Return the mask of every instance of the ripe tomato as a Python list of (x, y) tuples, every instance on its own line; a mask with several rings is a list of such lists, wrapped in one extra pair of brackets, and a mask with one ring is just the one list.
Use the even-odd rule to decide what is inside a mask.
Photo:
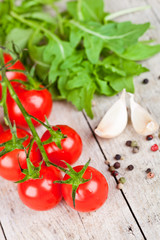
[[(75, 203), (75, 208), (73, 207), (72, 192), (72, 186), (69, 184), (62, 184), (62, 194), (64, 198), (64, 199), (68, 205), (78, 211), (84, 212), (88, 212), (96, 210), (102, 206), (106, 200), (108, 196), (108, 184), (105, 178), (99, 171), (92, 167), (88, 166), (83, 176), (84, 179), (88, 179), (92, 176), (91, 180), (85, 183), (79, 185), (79, 186), (76, 192)], [(78, 172), (84, 167), (82, 166), (77, 166), (73, 168), (76, 172)], [(66, 174), (62, 180), (66, 180), (70, 178), (67, 174)]]
[(57, 183), (53, 183), (53, 181), (59, 180), (63, 179), (60, 171), (54, 167), (53, 166), (47, 167), (43, 165), (41, 167), (40, 174), (40, 178), (42, 179), (30, 179), (22, 183), (18, 183), (18, 193), (20, 198), (25, 205), (32, 209), (40, 211), (48, 210), (56, 206), (61, 200), (62, 199), (61, 184)]
[(0, 135), (3, 131), (4, 133), (4, 130), (1, 124), (0, 125)]
[[(66, 164), (62, 161), (60, 160), (63, 160), (70, 164), (72, 164), (77, 161), (82, 151), (82, 141), (80, 137), (76, 131), (70, 127), (66, 125), (58, 125), (56, 126), (51, 127), (55, 130), (58, 130), (58, 126), (60, 128), (63, 134), (67, 136), (67, 138), (61, 140), (61, 143), (62, 149), (58, 148), (56, 144), (54, 142), (44, 145), (45, 150), (50, 161), (62, 167), (66, 167)], [(49, 139), (51, 135), (50, 134), (48, 130), (42, 135), (41, 141), (43, 142)]]
[[(28, 90), (21, 84), (14, 87), (14, 88), (23, 106), (28, 113), (33, 116), (44, 122), (45, 120), (45, 116), (48, 117), (51, 111), (52, 105), (52, 98), (50, 93), (47, 89), (37, 90)], [(13, 99), (9, 93), (7, 97), (7, 102), (9, 117), (11, 121), (16, 123), (16, 126), (24, 128), (28, 128), (28, 125), (24, 118), (24, 117), (16, 103)], [(40, 125), (37, 121), (33, 120), (32, 121), (35, 127), (36, 126)]]
[[(25, 175), (21, 172), (18, 162), (19, 159), (20, 165), (23, 169), (27, 169), (26, 155), (24, 150), (18, 149), (16, 149), (12, 151), (7, 153), (1, 157), (0, 158), (0, 176), (1, 176), (6, 179), (12, 181), (17, 181), (25, 177)], [(41, 161), (41, 155), (39, 149), (37, 149), (37, 145), (38, 144), (34, 143), (31, 151), (30, 158), (30, 159), (34, 165), (35, 164), (40, 161)], [(23, 146), (25, 147), (29, 144), (31, 137), (31, 135), (26, 131), (21, 129), (17, 129), (17, 134), (18, 138), (22, 138), (26, 136), (27, 135), (29, 136), (28, 139), (23, 142)], [(1, 134), (0, 141), (0, 143), (3, 143), (8, 141), (12, 139), (12, 135), (10, 130), (7, 130)], [(0, 147), (0, 151), (2, 151), (4, 147)]]
[[(19, 79), (20, 80), (25, 81), (27, 80), (27, 76), (26, 78), (25, 74), (18, 72), (6, 72), (6, 75), (9, 80)], [(18, 60), (14, 65), (8, 68), (9, 69), (25, 70), (25, 69), (22, 63)], [(12, 60), (12, 59), (11, 55), (4, 53), (4, 62), (5, 64)], [(2, 96), (2, 87), (0, 83), (0, 100)], [(12, 82), (12, 83), (14, 86), (18, 84), (17, 82)], [(0, 74), (0, 76), (0, 82), (2, 79)]]

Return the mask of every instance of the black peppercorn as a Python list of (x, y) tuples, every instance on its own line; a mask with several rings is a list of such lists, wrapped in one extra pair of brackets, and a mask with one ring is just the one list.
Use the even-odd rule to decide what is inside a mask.
[(143, 79), (142, 83), (144, 84), (148, 84), (149, 80), (146, 78), (144, 79)]
[(150, 173), (151, 171), (151, 169), (149, 167), (146, 171), (146, 173)]
[(119, 162), (115, 162), (113, 166), (114, 166), (115, 170), (116, 169), (120, 168), (120, 163)]
[(129, 165), (128, 168), (129, 171), (131, 171), (135, 168), (134, 167), (133, 165)]
[(126, 142), (126, 146), (130, 147), (132, 143), (133, 142), (129, 140), (127, 141)]
[(116, 154), (114, 158), (114, 159), (119, 160), (121, 159), (121, 155), (117, 154)]

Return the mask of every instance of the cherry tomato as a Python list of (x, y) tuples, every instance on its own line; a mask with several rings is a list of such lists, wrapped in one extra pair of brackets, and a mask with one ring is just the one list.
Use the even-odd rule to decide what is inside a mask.
[[(73, 207), (72, 192), (72, 186), (69, 184), (62, 184), (62, 194), (64, 198), (64, 199), (68, 205), (78, 211), (84, 212), (88, 212), (96, 210), (102, 206), (106, 200), (108, 196), (108, 184), (105, 178), (99, 171), (92, 167), (88, 166), (83, 176), (84, 179), (90, 179), (91, 177), (91, 180), (83, 184), (80, 184), (76, 192), (75, 204), (75, 208)], [(78, 172), (84, 167), (82, 166), (77, 166), (73, 168), (76, 172)], [(66, 180), (70, 178), (66, 173), (63, 180)]]
[(0, 125), (0, 135), (3, 131), (4, 133), (4, 130), (1, 124)]
[[(9, 80), (20, 79), (18, 80), (26, 81), (27, 79), (27, 78), (24, 73), (18, 72), (6, 72), (6, 75)], [(14, 65), (8, 68), (9, 69), (25, 70), (25, 69), (22, 63), (18, 60)], [(4, 53), (4, 62), (5, 64), (12, 60), (12, 59), (11, 55)], [(0, 83), (0, 100), (2, 96), (2, 87)], [(17, 82), (12, 82), (12, 83), (14, 86), (18, 84)], [(2, 79), (1, 74), (0, 76), (0, 82)]]
[[(33, 116), (44, 122), (45, 120), (45, 116), (48, 117), (51, 111), (52, 105), (52, 98), (50, 93), (47, 89), (37, 90), (28, 90), (21, 84), (14, 87), (14, 88), (23, 106), (28, 113)], [(9, 117), (11, 121), (16, 123), (16, 126), (24, 128), (28, 128), (28, 125), (24, 118), (24, 117), (16, 103), (13, 99), (9, 93), (7, 97), (7, 102)], [(37, 121), (33, 120), (32, 121), (35, 127), (36, 126), (40, 125)]]
[(30, 179), (22, 183), (18, 184), (18, 193), (20, 198), (25, 205), (32, 209), (40, 211), (48, 210), (56, 206), (61, 200), (62, 199), (61, 184), (57, 183), (53, 183), (53, 181), (59, 180), (63, 179), (60, 171), (54, 167), (53, 166), (47, 167), (43, 165), (42, 166), (40, 172), (40, 178), (42, 179)]
[[(50, 161), (62, 167), (66, 167), (66, 164), (62, 161), (60, 160), (63, 160), (70, 164), (72, 164), (77, 161), (82, 151), (82, 141), (80, 137), (76, 131), (70, 127), (66, 125), (58, 125), (56, 126), (51, 127), (55, 130), (58, 130), (58, 126), (60, 128), (63, 134), (67, 136), (67, 138), (61, 140), (61, 143), (62, 149), (58, 148), (56, 144), (54, 142), (44, 145), (45, 150)], [(41, 141), (43, 142), (49, 139), (51, 135), (50, 134), (48, 130), (42, 135)]]
[[(21, 172), (18, 161), (19, 159), (20, 165), (23, 169), (27, 169), (26, 155), (24, 150), (18, 149), (16, 149), (12, 151), (7, 153), (1, 157), (0, 158), (0, 176), (8, 180), (13, 181), (17, 181), (23, 178), (24, 178), (25, 175), (22, 173)], [(37, 149), (37, 145), (38, 144), (34, 143), (31, 151), (30, 158), (30, 159), (34, 165), (41, 161), (41, 155), (39, 149)], [(31, 135), (26, 131), (21, 129), (17, 129), (17, 134), (18, 138), (22, 138), (26, 136), (27, 135), (29, 136), (28, 139), (23, 142), (23, 146), (25, 147), (29, 144), (31, 137)], [(12, 139), (12, 135), (10, 130), (7, 130), (0, 135), (0, 143), (3, 143), (8, 141)], [(0, 147), (0, 151), (2, 151), (4, 147)]]

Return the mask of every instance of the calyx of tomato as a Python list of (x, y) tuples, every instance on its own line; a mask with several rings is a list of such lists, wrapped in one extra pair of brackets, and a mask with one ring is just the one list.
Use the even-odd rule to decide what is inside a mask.
[(40, 162), (38, 167), (35, 167), (30, 160), (29, 155), (30, 157), (30, 153), (34, 142), (34, 139), (32, 139), (30, 143), (28, 153), (26, 153), (27, 169), (22, 169), (19, 161), (19, 165), (22, 173), (25, 174), (25, 177), (21, 180), (14, 182), (17, 183), (21, 183), (27, 181), (29, 179), (39, 179), (39, 178), (41, 167), (43, 160)]
[[(84, 166), (80, 172), (76, 172), (71, 166), (71, 165), (64, 161), (67, 166), (69, 170), (64, 169), (64, 171), (61, 167), (57, 167), (60, 169), (65, 172), (66, 174), (70, 176), (70, 178), (66, 180), (62, 180), (54, 181), (54, 183), (67, 184), (71, 184), (72, 186), (72, 195), (73, 205), (75, 209), (75, 204), (76, 190), (78, 189), (79, 185), (83, 184), (91, 180), (92, 176), (92, 173), (91, 176), (89, 179), (84, 179), (83, 176), (91, 160), (89, 158), (89, 160)], [(52, 163), (49, 164), (53, 165)]]
[(56, 131), (52, 129), (52, 127), (49, 123), (46, 117), (45, 116), (46, 122), (47, 127), (46, 127), (50, 133), (51, 137), (50, 135), (50, 138), (43, 142), (43, 145), (50, 144), (48, 143), (54, 142), (55, 142), (55, 143), (58, 147), (58, 148), (62, 149), (61, 142), (61, 140), (67, 138), (67, 136), (63, 134), (62, 133), (60, 128), (56, 126), (57, 130)]
[(29, 136), (28, 135), (22, 138), (18, 138), (17, 133), (16, 125), (14, 125), (11, 129), (12, 139), (8, 141), (1, 144), (0, 143), (0, 147), (4, 147), (5, 148), (1, 151), (0, 152), (0, 157), (1, 157), (7, 153), (13, 151), (15, 149), (25, 149), (23, 145), (23, 142), (27, 140)]

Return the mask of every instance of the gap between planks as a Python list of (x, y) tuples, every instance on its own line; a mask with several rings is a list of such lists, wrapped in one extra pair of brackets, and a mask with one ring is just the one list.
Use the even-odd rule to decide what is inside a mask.
[[(0, 223), (0, 228), (3, 235), (2, 235), (4, 239), (5, 240), (7, 240), (7, 237), (6, 237), (4, 229), (1, 222)], [(2, 240), (1, 238), (0, 240)], [(0, 233), (0, 235), (1, 235), (1, 234)]]

